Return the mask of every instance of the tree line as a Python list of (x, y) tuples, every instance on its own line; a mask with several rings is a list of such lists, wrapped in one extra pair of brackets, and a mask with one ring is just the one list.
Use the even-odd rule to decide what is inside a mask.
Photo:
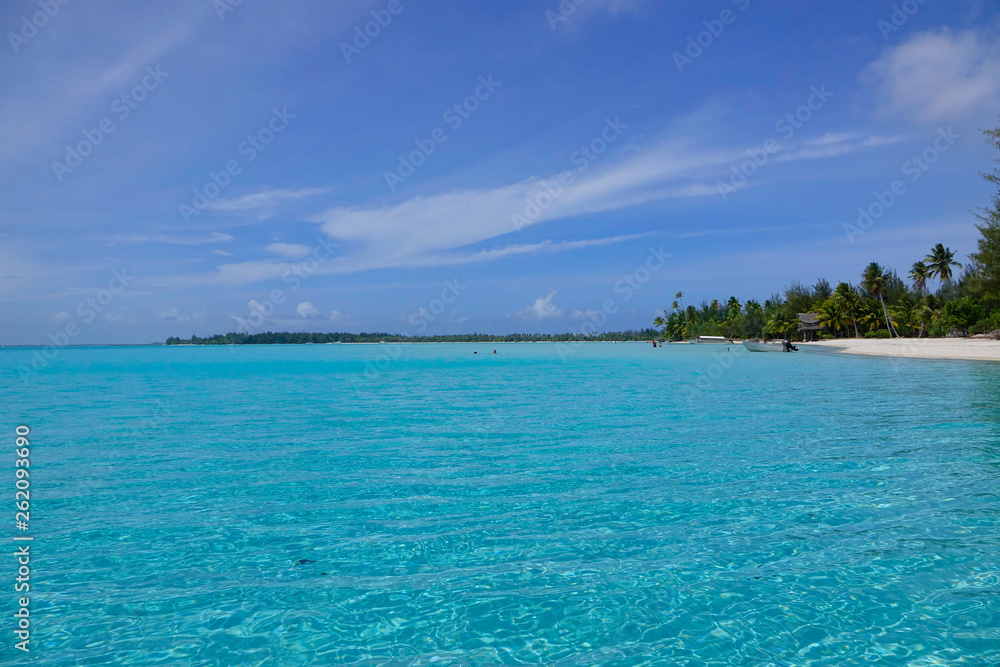
[[(669, 340), (691, 339), (700, 335), (720, 335), (732, 338), (773, 337), (800, 338), (798, 313), (814, 314), (821, 327), (820, 337), (933, 337), (996, 332), (1000, 327), (1000, 168), (982, 176), (997, 188), (990, 206), (976, 213), (980, 235), (976, 249), (964, 265), (957, 261), (953, 251), (940, 242), (931, 248), (925, 257), (914, 262), (904, 279), (894, 270), (873, 261), (860, 272), (858, 284), (841, 282), (834, 288), (825, 278), (808, 287), (796, 282), (762, 303), (752, 299), (742, 304), (736, 297), (684, 306), (682, 292), (678, 292), (672, 305), (654, 320), (654, 326)], [(990, 144), (1000, 151), (1000, 128), (983, 132)]]
[(303, 344), (356, 343), (458, 343), (466, 342), (481, 343), (538, 342), (621, 342), (648, 341), (660, 336), (655, 329), (645, 329), (640, 331), (630, 330), (619, 332), (608, 332), (588, 335), (567, 333), (563, 334), (519, 334), (493, 335), (476, 333), (470, 334), (423, 336), (412, 336), (384, 333), (336, 333), (266, 332), (257, 334), (231, 333), (202, 338), (194, 335), (187, 339), (176, 337), (167, 338), (166, 345), (260, 345), (283, 344), (299, 345)]

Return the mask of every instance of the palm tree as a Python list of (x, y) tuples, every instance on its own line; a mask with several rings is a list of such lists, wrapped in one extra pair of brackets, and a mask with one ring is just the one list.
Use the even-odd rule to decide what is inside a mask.
[(884, 299), (886, 276), (885, 272), (881, 266), (876, 262), (872, 262), (865, 270), (862, 276), (862, 286), (874, 297), (879, 299), (887, 327), (891, 335), (899, 335), (893, 328), (891, 323)]
[(843, 307), (842, 300), (832, 297), (824, 302), (817, 310), (817, 321), (836, 335), (840, 332), (841, 328), (851, 322)]
[(741, 303), (735, 296), (731, 296), (727, 303), (727, 309), (728, 315), (731, 319), (741, 312)]
[(868, 304), (865, 304), (870, 306), (858, 319), (859, 323), (867, 329), (866, 333), (876, 331), (881, 325), (882, 321), (875, 310), (876, 306)]
[(683, 299), (684, 295), (682, 291), (678, 291), (675, 295), (675, 299), (677, 299), (680, 303), (681, 308), (683, 308)]
[(906, 331), (911, 337), (917, 325), (918, 318), (913, 303), (904, 302), (893, 308), (890, 309), (892, 318), (896, 325)]
[(913, 280), (913, 289), (923, 294), (926, 289), (927, 280), (931, 279), (933, 276), (931, 268), (924, 261), (918, 261), (913, 264), (909, 276)]
[(950, 248), (946, 248), (943, 244), (938, 243), (927, 256), (925, 260), (929, 268), (931, 277), (940, 277), (940, 284), (950, 283), (952, 276), (952, 266), (961, 268), (962, 265), (954, 260), (954, 253)]
[(789, 332), (797, 329), (799, 323), (797, 319), (786, 316), (779, 312), (774, 314), (770, 320), (765, 324), (765, 333), (779, 333), (786, 338)]
[(847, 283), (840, 283), (834, 293), (834, 297), (838, 298), (850, 316), (855, 332), (855, 337), (860, 338), (857, 322), (856, 313), (861, 304), (861, 298), (853, 286)]
[(919, 324), (918, 338), (923, 337), (924, 330), (926, 325), (931, 322), (935, 314), (935, 312), (925, 300), (921, 300), (914, 304), (910, 313), (910, 318), (914, 324)]

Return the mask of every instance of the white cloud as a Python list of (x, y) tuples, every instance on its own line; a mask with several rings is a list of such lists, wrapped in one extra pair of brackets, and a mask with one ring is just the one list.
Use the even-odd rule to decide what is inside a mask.
[(213, 253), (220, 256), (232, 256), (232, 253), (223, 250), (217, 249), (213, 249)]
[(854, 132), (846, 132), (838, 133), (828, 132), (821, 136), (803, 141), (804, 146), (825, 146), (833, 144), (840, 144), (855, 139), (858, 135)]
[(884, 136), (868, 136), (855, 132), (828, 133), (823, 136), (803, 141), (800, 148), (791, 149), (776, 156), (775, 163), (812, 159), (824, 159), (841, 157), (850, 154), (869, 148), (897, 143), (903, 139), (902, 135)]
[(984, 42), (973, 31), (953, 32), (947, 28), (937, 32), (918, 33), (901, 45), (886, 52), (862, 73), (862, 80), (874, 88), (878, 113), (891, 117), (900, 117), (922, 123), (934, 123), (958, 121), (987, 110), (992, 115), (1000, 101), (1000, 50), (997, 45)]
[(160, 319), (168, 319), (180, 322), (187, 322), (200, 319), (204, 316), (206, 311), (196, 312), (189, 316), (183, 314), (176, 308), (172, 308), (162, 312), (157, 315)]
[(298, 244), (280, 243), (272, 243), (265, 248), (270, 252), (280, 255), (287, 258), (295, 260), (300, 259), (312, 253), (313, 249), (308, 246)]
[(303, 318), (312, 318), (320, 316), (320, 311), (310, 302), (301, 302), (295, 311)]
[[(530, 226), (581, 215), (616, 210), (657, 200), (719, 195), (717, 186), (708, 184), (717, 180), (721, 169), (747, 156), (740, 150), (721, 151), (691, 146), (683, 142), (664, 142), (613, 163), (592, 166), (584, 173), (575, 172), (573, 181), (566, 187), (558, 186), (553, 179), (534, 178), (488, 190), (461, 190), (412, 198), (397, 204), (379, 207), (335, 208), (315, 218), (327, 236), (354, 246), (356, 254), (343, 260), (376, 268), (387, 266), (421, 266), (470, 261), (468, 254), (455, 254), (447, 252), (502, 236)], [(835, 157), (866, 148), (868, 139), (850, 140), (855, 134), (821, 136), (813, 146), (788, 150), (775, 157), (775, 162)], [(479, 262), (491, 254), (515, 254), (528, 249), (512, 244), (499, 250), (475, 252)], [(547, 187), (557, 194), (550, 197)]]
[(233, 236), (219, 232), (214, 232), (204, 236), (145, 235), (140, 234), (126, 235), (118, 235), (111, 238), (112, 242), (118, 242), (134, 244), (149, 243), (159, 243), (177, 245), (195, 246), (228, 242), (234, 240)]
[[(331, 239), (346, 248), (346, 253), (319, 263), (315, 275), (344, 274), (388, 268), (415, 268), (448, 266), (497, 260), (518, 255), (549, 253), (631, 241), (638, 235), (556, 242), (546, 241), (528, 244), (510, 242), (481, 250), (469, 247), (503, 237), (511, 238), (519, 229), (582, 215), (617, 210), (653, 201), (718, 195), (717, 179), (735, 162), (746, 160), (745, 147), (721, 150), (694, 145), (688, 141), (666, 140), (636, 152), (620, 151), (624, 158), (602, 157), (582, 172), (574, 171), (565, 187), (554, 179), (535, 177), (489, 189), (467, 189), (417, 196), (394, 204), (334, 208), (313, 218)], [(268, 260), (220, 265), (214, 273), (172, 280), (176, 284), (241, 285), (280, 278), (294, 267), (288, 262)], [(859, 132), (820, 136), (809, 144), (786, 149), (775, 157), (775, 161), (837, 157), (886, 141), (882, 138), (865, 138)]]
[(530, 306), (514, 315), (522, 319), (538, 321), (545, 320), (558, 319), (563, 316), (563, 311), (553, 302), (558, 291), (552, 291), (545, 297), (540, 297)]
[(329, 321), (332, 323), (343, 323), (348, 322), (349, 318), (346, 314), (335, 310), (331, 310), (329, 317)]
[(299, 200), (328, 192), (329, 188), (303, 188), (296, 190), (274, 189), (265, 189), (259, 192), (232, 199), (218, 199), (211, 202), (208, 207), (215, 210), (233, 212), (239, 212), (256, 211), (260, 220), (270, 217), (278, 206), (287, 201)]
[[(361, 257), (340, 257), (321, 263), (311, 275), (340, 275), (384, 268), (419, 268), (462, 265), (497, 260), (519, 255), (553, 253), (620, 243), (643, 237), (646, 233), (605, 238), (560, 242), (544, 241), (533, 244), (513, 244), (489, 250), (464, 253), (446, 253), (397, 258)], [(192, 276), (169, 279), (174, 286), (223, 285), (236, 286), (277, 279), (295, 270), (296, 265), (288, 262), (268, 261), (256, 261), (220, 265), (213, 274)]]
[(467, 264), (495, 260), (517, 255), (559, 252), (584, 248), (609, 245), (630, 241), (649, 235), (647, 234), (633, 234), (614, 237), (574, 241), (554, 242), (548, 240), (533, 244), (512, 244), (494, 249), (468, 253), (445, 254), (429, 256), (410, 266), (439, 266)]
[[(424, 265), (427, 257), (513, 233), (524, 227), (583, 214), (601, 212), (671, 197), (690, 196), (691, 192), (663, 188), (667, 183), (692, 180), (698, 172), (708, 174), (710, 169), (726, 162), (731, 156), (708, 150), (696, 150), (678, 143), (658, 146), (600, 170), (592, 165), (586, 173), (577, 172), (568, 186), (560, 186), (552, 179), (533, 177), (520, 182), (492, 189), (462, 190), (417, 197), (390, 206), (341, 208), (331, 209), (315, 219), (332, 239), (354, 244), (357, 249), (355, 257), (373, 265), (386, 264), (393, 266)], [(714, 188), (706, 188), (698, 194), (718, 194)], [(550, 197), (545, 188), (558, 194)], [(677, 185), (691, 187), (691, 183)]]
[(905, 136), (896, 134), (898, 135), (884, 136), (872, 136), (867, 138), (862, 144), (866, 147), (881, 146), (894, 144), (904, 140)]
[(67, 321), (71, 318), (70, 314), (66, 311), (60, 311), (51, 316), (51, 320), (56, 323), (62, 323)]

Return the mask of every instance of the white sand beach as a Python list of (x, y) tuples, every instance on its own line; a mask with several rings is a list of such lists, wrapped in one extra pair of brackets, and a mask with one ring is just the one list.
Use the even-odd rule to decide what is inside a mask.
[(885, 356), (936, 359), (950, 359), (1000, 361), (1000, 341), (985, 339), (945, 339), (941, 338), (927, 339), (904, 338), (898, 339), (855, 339), (851, 338), (798, 344), (811, 349), (820, 349), (825, 352), (875, 356)]

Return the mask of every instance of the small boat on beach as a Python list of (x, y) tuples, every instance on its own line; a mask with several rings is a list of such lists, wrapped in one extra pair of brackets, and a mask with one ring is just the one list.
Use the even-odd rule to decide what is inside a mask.
[(692, 344), (734, 344), (734, 341), (722, 336), (703, 336), (688, 341)]
[(797, 347), (787, 340), (761, 341), (754, 339), (745, 341), (742, 343), (748, 351), (755, 352), (792, 352), (799, 351)]

